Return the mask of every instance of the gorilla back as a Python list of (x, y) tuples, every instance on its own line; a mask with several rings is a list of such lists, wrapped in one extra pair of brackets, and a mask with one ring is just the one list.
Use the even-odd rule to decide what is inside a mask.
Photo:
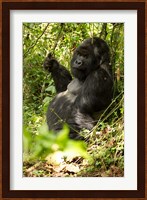
[(95, 124), (93, 116), (95, 112), (98, 112), (106, 108), (110, 103), (112, 98), (113, 90), (113, 82), (109, 51), (108, 45), (101, 38), (93, 37), (85, 40), (75, 51), (71, 60), (71, 70), (73, 77), (73, 81), (70, 74), (64, 66), (60, 65), (58, 61), (49, 54), (45, 60), (44, 64), (44, 68), (49, 72), (50, 72), (54, 80), (56, 89), (58, 93), (49, 105), (47, 113), (47, 121), (49, 129), (52, 130), (58, 131), (62, 129), (63, 123), (67, 123), (70, 128), (70, 132), (69, 137), (75, 139), (82, 139), (80, 135), (79, 136), (79, 131), (84, 128), (90, 130), (92, 129)]

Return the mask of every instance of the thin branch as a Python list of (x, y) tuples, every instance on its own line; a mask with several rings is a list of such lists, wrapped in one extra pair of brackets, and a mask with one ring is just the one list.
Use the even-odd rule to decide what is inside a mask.
[[(112, 110), (105, 116), (104, 115), (106, 114), (106, 113), (111, 106), (111, 105), (113, 105), (113, 103), (123, 94), (123, 91), (110, 104), (104, 111), (100, 117), (97, 123), (93, 128), (91, 131), (93, 132), (96, 131), (99, 125), (100, 122), (101, 121), (102, 124), (110, 115), (113, 114), (115, 110), (117, 110), (121, 106), (121, 104), (124, 98), (124, 96), (122, 96), (121, 100), (119, 101), (119, 103), (116, 105), (114, 106), (113, 110)], [(101, 118), (104, 116), (104, 119)], [(102, 122), (101, 119), (102, 119)]]
[[(54, 109), (50, 109), (50, 111), (56, 115), (56, 116), (60, 121), (60, 123), (63, 123), (68, 124), (69, 128), (79, 134), (79, 131), (78, 131), (72, 127), (64, 120), (56, 113)], [(58, 123), (57, 121), (56, 123)], [(55, 125), (55, 124), (54, 123), (54, 125)]]
[(48, 23), (41, 34), (36, 40), (34, 43), (34, 44), (31, 45), (25, 53), (24, 56), (25, 59), (28, 53), (29, 53), (31, 49), (33, 49), (39, 40), (43, 35), (47, 29), (49, 25), (49, 23)]
[(56, 40), (56, 41), (52, 50), (53, 54), (58, 44), (59, 38), (60, 40), (61, 35), (64, 25), (65, 24), (61, 23), (61, 28)]
[(106, 31), (107, 25), (107, 23), (103, 23), (101, 32), (100, 33), (99, 37), (102, 38), (102, 36), (104, 36), (103, 39), (106, 39), (107, 33), (107, 29)]

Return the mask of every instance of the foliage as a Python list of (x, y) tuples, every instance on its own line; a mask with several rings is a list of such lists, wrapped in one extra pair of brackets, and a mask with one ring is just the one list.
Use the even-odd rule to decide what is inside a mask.
[(52, 131), (48, 131), (48, 129), (46, 125), (40, 127), (36, 135), (32, 135), (32, 133), (29, 133), (27, 129), (28, 128), (24, 128), (23, 140), (24, 144), (24, 160), (35, 160), (36, 158), (39, 160), (44, 160), (49, 154), (53, 154), (55, 152), (62, 152), (61, 156), (61, 160), (64, 156), (65, 158), (69, 153), (72, 154), (80, 156), (83, 156), (84, 158), (88, 158), (88, 154), (86, 152), (86, 144), (82, 141), (77, 141), (71, 140), (68, 138), (69, 130), (68, 126), (66, 124), (63, 128), (63, 130), (62, 130), (56, 134)]
[[(80, 133), (85, 135), (87, 135), (87, 150), (91, 158), (89, 163), (83, 165), (83, 169), (79, 172), (79, 176), (123, 176), (124, 148), (124, 132), (123, 128), (124, 106), (124, 97), (123, 93), (124, 87), (124, 23), (23, 23), (23, 106), (23, 110), (24, 136), (23, 140), (24, 154), (24, 161), (30, 162), (44, 159), (49, 155), (54, 155), (57, 151), (61, 153), (62, 157), (66, 157), (67, 153), (77, 152), (80, 157), (89, 158), (87, 155), (86, 149), (82, 142), (68, 140), (68, 127), (64, 128), (58, 135), (52, 132), (48, 132), (42, 125), (46, 123), (45, 117), (48, 105), (54, 97), (56, 93), (53, 81), (50, 75), (43, 70), (43, 63), (46, 56), (50, 51), (57, 58), (59, 62), (70, 70), (70, 60), (74, 50), (85, 38), (96, 36), (105, 40), (108, 44), (110, 48), (114, 79), (115, 85), (114, 90), (113, 101), (107, 109), (101, 113), (98, 119), (97, 124), (91, 132), (84, 130)], [(36, 171), (34, 176), (43, 176), (43, 172)], [(116, 167), (120, 173), (112, 173), (112, 171), (116, 171)]]

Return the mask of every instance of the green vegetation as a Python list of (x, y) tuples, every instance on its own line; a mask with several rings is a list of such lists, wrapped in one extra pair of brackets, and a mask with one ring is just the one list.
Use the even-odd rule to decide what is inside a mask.
[[(24, 176), (36, 176), (34, 177), (47, 176), (63, 177), (74, 176), (123, 176), (124, 168), (124, 94), (124, 37), (124, 24), (120, 23), (36, 23), (24, 23), (23, 26), (23, 82), (23, 121), (24, 129), (23, 133), (24, 167)], [(86, 142), (69, 140), (68, 136), (69, 130), (67, 125), (56, 135), (55, 133), (47, 131), (45, 117), (48, 105), (55, 95), (56, 93), (53, 81), (50, 75), (43, 70), (43, 63), (45, 58), (50, 51), (59, 61), (59, 62), (70, 70), (70, 60), (75, 49), (84, 39), (96, 36), (106, 40), (110, 48), (114, 79), (115, 82), (113, 100), (107, 109), (101, 113), (96, 125), (92, 131), (84, 130), (87, 133)]]

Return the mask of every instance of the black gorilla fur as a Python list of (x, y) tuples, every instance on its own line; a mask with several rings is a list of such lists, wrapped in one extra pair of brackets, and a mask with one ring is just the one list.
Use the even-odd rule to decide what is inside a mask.
[(50, 72), (54, 80), (56, 89), (58, 93), (49, 105), (47, 113), (47, 121), (49, 129), (57, 131), (61, 130), (65, 121), (70, 127), (70, 132), (69, 137), (73, 139), (82, 139), (78, 132), (84, 128), (90, 130), (94, 127), (95, 121), (93, 117), (94, 113), (98, 112), (106, 108), (110, 103), (112, 98), (113, 88), (112, 70), (111, 69), (109, 50), (108, 46), (105, 41), (99, 38), (95, 37), (85, 40), (75, 51), (72, 58), (71, 63), (71, 71), (74, 78), (73, 81), (70, 74), (65, 67), (59, 64), (58, 61), (49, 54), (44, 63), (44, 68), (49, 72)]

